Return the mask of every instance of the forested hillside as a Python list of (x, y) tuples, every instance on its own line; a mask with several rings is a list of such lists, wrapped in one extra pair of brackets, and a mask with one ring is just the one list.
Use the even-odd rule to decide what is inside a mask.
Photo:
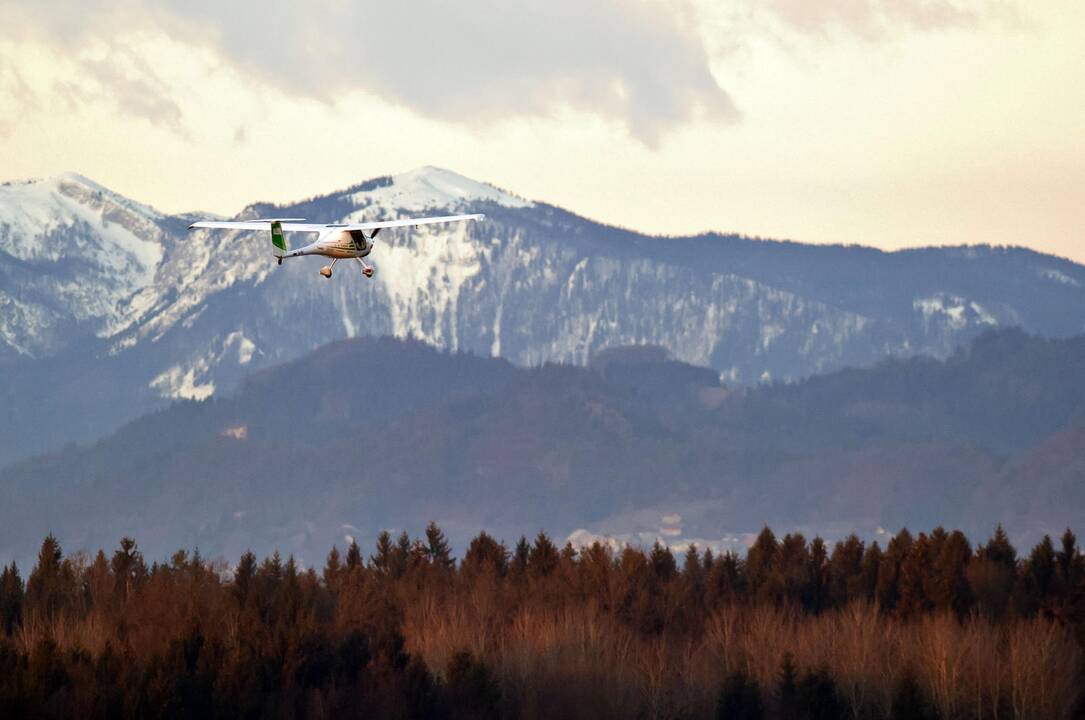
[(527, 528), (545, 528), (561, 538), (576, 530), (649, 545), (657, 538), (721, 549), (742, 546), (764, 523), (836, 539), (853, 531), (872, 538), (905, 526), (945, 524), (984, 534), (1001, 521), (1013, 538), (1030, 543), (1085, 520), (1085, 338), (1046, 340), (1012, 330), (989, 333), (945, 361), (918, 358), (890, 361), (868, 370), (847, 370), (797, 383), (738, 390), (721, 384), (715, 372), (667, 360), (661, 349), (616, 350), (601, 354), (588, 368), (553, 365), (521, 370), (501, 360), (440, 352), (420, 343), (383, 338), (336, 343), (298, 361), (251, 375), (236, 396), (177, 404), (139, 420), (91, 448), (74, 447), (0, 471), (0, 552), (22, 560), (32, 557), (34, 539), (52, 530), (69, 548), (97, 548), (118, 532), (139, 536), (147, 551), (158, 557), (178, 543), (233, 558), (249, 547), (266, 554), (277, 548), (310, 564), (346, 536), (371, 543), (382, 528), (403, 528), (438, 520), (459, 547), (482, 528), (505, 539)]

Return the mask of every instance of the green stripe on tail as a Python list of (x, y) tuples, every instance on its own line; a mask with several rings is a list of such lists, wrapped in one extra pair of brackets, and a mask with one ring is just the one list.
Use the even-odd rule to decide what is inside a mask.
[(280, 258), (285, 257), (287, 250), (287, 246), (280, 222), (275, 221), (271, 223), (271, 230), (273, 250), (273, 256)]

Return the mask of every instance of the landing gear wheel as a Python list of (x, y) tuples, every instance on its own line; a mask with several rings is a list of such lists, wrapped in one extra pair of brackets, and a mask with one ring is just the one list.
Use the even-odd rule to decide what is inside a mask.
[(362, 267), (362, 273), (365, 277), (369, 278), (373, 276), (374, 272), (374, 268), (370, 266), (360, 257), (356, 256), (355, 259)]
[(325, 266), (320, 269), (319, 274), (326, 278), (330, 279), (332, 275), (332, 268), (329, 266)]

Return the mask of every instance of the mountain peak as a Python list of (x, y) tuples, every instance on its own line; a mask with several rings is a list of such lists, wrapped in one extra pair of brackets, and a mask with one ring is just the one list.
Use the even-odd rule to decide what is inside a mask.
[(0, 250), (22, 260), (47, 258), (57, 259), (71, 249), (70, 244), (45, 240), (55, 232), (71, 233), (73, 228), (80, 224), (105, 232), (111, 225), (121, 224), (131, 230), (125, 237), (115, 238), (125, 251), (136, 252), (143, 264), (149, 267), (156, 265), (161, 255), (160, 250), (150, 246), (158, 243), (134, 235), (134, 224), (158, 221), (162, 216), (152, 208), (124, 197), (77, 173), (65, 173), (46, 178), (0, 184), (0, 223), (5, 229), (0, 235)]
[(79, 173), (72, 171), (68, 171), (60, 173), (49, 178), (48, 181), (58, 185), (62, 183), (73, 183), (81, 185), (93, 190), (113, 193), (111, 191), (87, 177)]
[(116, 194), (80, 175), (66, 172), (49, 178), (0, 184), (0, 265), (0, 302), (7, 293), (7, 318), (0, 325), (0, 352), (7, 344), (20, 356), (39, 357), (54, 353), (79, 332), (106, 336), (129, 324), (146, 306), (132, 304), (132, 297), (151, 285), (164, 255), (157, 211)]
[(532, 203), (491, 185), (473, 180), (450, 170), (433, 166), (425, 166), (389, 177), (388, 182), (353, 193), (352, 199), (361, 206), (373, 203), (414, 212), (419, 212), (437, 208), (459, 208), (472, 202), (483, 201), (494, 202), (507, 207), (531, 207)]

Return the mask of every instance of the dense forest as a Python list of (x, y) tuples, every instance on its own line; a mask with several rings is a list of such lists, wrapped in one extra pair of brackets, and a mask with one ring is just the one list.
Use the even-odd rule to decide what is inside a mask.
[(559, 546), (544, 533), (509, 547), (482, 532), (457, 561), (443, 532), (432, 523), (420, 539), (382, 533), (368, 558), (353, 541), (342, 553), (333, 547), (323, 568), (302, 568), (293, 558), (241, 556), (234, 566), (180, 550), (167, 562), (147, 563), (134, 540), (125, 537), (111, 554), (65, 556), (56, 538), (48, 535), (28, 576), (12, 562), (0, 575), (0, 717), (719, 718), (1049, 719), (1083, 717), (1085, 618), (1085, 559), (1069, 529), (1057, 542), (1047, 537), (1021, 557), (1000, 527), (987, 542), (974, 546), (960, 531), (900, 532), (883, 547), (852, 536), (832, 546), (793, 533), (779, 539), (766, 527), (743, 556), (690, 549), (676, 555), (666, 547)]

